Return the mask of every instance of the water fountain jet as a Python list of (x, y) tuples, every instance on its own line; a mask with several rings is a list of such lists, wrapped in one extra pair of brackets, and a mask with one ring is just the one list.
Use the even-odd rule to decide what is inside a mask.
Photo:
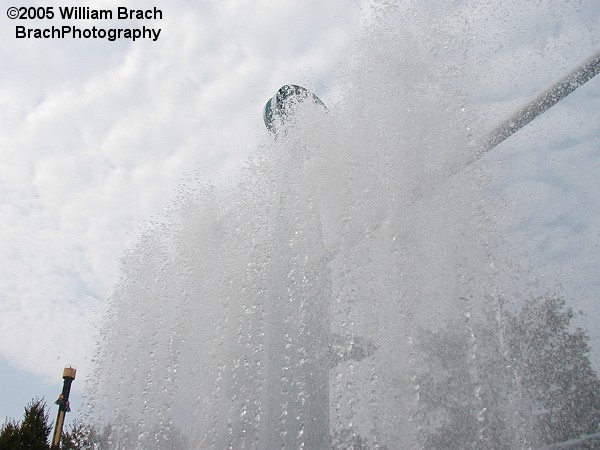
[[(226, 193), (207, 187), (179, 198), (173, 221), (144, 234), (125, 258), (122, 278), (113, 295), (113, 306), (98, 361), (114, 361), (128, 367), (126, 379), (107, 369), (100, 374), (96, 403), (101, 404), (125, 425), (114, 429), (114, 441), (130, 448), (162, 448), (169, 439), (156, 440), (153, 436), (183, 435), (190, 448), (402, 448), (426, 447), (428, 429), (445, 417), (425, 417), (421, 381), (430, 367), (423, 349), (422, 328), (436, 333), (458, 320), (463, 326), (470, 405), (476, 419), (473, 437), (484, 443), (488, 413), (485, 396), (487, 375), (479, 349), (486, 344), (476, 325), (487, 317), (490, 293), (502, 297), (502, 282), (489, 244), (490, 216), (479, 197), (486, 180), (470, 163), (477, 154), (463, 128), (457, 101), (444, 87), (443, 74), (434, 59), (426, 59), (427, 44), (391, 32), (370, 42), (360, 63), (379, 70), (365, 74), (361, 66), (349, 75), (348, 96), (323, 119), (321, 108), (302, 108), (284, 136), (261, 147), (237, 187)], [(519, 447), (534, 438), (507, 420), (506, 438)], [(519, 407), (519, 386), (510, 400)], [(486, 151), (500, 141), (488, 141)], [(398, 52), (397, 42), (403, 42), (403, 52)], [(499, 319), (495, 332), (505, 326)], [(496, 333), (502, 349), (502, 333)]]

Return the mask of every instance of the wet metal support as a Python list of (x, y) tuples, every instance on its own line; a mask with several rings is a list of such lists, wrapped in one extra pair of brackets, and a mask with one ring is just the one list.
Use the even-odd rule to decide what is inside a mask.
[(598, 74), (600, 71), (600, 50), (594, 53), (577, 65), (574, 69), (558, 80), (548, 86), (540, 92), (532, 99), (491, 131), (479, 144), (479, 150), (474, 159), (475, 160), (494, 148), (506, 139), (515, 133), (541, 114)]

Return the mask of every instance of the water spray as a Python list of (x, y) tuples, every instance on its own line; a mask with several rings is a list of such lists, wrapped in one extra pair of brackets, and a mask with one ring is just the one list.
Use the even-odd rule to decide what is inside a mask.
[[(477, 160), (588, 81), (600, 72), (600, 51), (597, 51), (580, 63), (571, 71), (545, 88), (509, 117), (493, 129), (477, 146), (477, 152), (464, 168)], [(314, 334), (329, 337), (328, 356), (329, 362), (328, 366), (309, 375), (313, 385), (320, 388), (316, 397), (325, 397), (325, 401), (321, 398), (317, 405), (312, 405), (311, 412), (320, 419), (321, 427), (313, 425), (308, 442), (328, 447), (330, 438), (329, 421), (329, 402), (328, 371), (342, 361), (348, 359), (357, 361), (374, 352), (374, 345), (366, 340), (360, 338), (355, 342), (348, 342), (340, 336), (330, 334), (329, 329), (313, 329)], [(284, 124), (286, 116), (286, 104), (292, 104), (295, 99), (313, 98), (316, 103), (324, 105), (314, 94), (299, 86), (289, 85), (283, 87), (265, 104), (264, 117), (265, 125), (269, 131), (275, 134), (282, 131), (274, 127), (276, 117)], [(275, 427), (268, 427), (267, 436), (263, 436), (266, 442), (275, 443), (280, 431)], [(272, 310), (268, 312), (273, 317), (267, 318), (268, 323), (277, 321), (279, 316)], [(274, 324), (266, 329), (268, 335), (279, 327)], [(267, 366), (274, 366), (276, 357), (268, 359)], [(268, 399), (274, 404), (282, 399), (273, 396)], [(283, 337), (275, 334), (275, 340), (279, 340)], [(320, 325), (328, 328), (327, 321)], [(270, 372), (274, 367), (268, 367)], [(284, 386), (279, 387), (285, 391)]]
[[(369, 447), (410, 448), (418, 446), (420, 432), (430, 425), (420, 415), (420, 401), (428, 394), (414, 375), (431, 367), (418, 358), (419, 327), (440, 327), (467, 312), (476, 319), (478, 296), (485, 300), (489, 283), (494, 290), (503, 279), (487, 281), (496, 269), (485, 266), (493, 246), (480, 242), (486, 230), (479, 229), (480, 213), (472, 201), (470, 185), (456, 187), (455, 195), (422, 202), (413, 187), (436, 185), (449, 180), (454, 160), (446, 161), (432, 179), (416, 173), (404, 183), (395, 184), (395, 177), (409, 171), (401, 154), (383, 155), (380, 147), (367, 147), (370, 139), (400, 152), (402, 143), (373, 136), (395, 127), (395, 114), (405, 114), (391, 95), (372, 121), (349, 123), (358, 133), (327, 140), (315, 149), (349, 151), (331, 159), (266, 161), (253, 167), (238, 192), (240, 202), (205, 215), (213, 205), (213, 194), (208, 194), (200, 212), (182, 214), (180, 229), (163, 231), (127, 257), (125, 281), (112, 294), (122, 313), (114, 314), (99, 368), (98, 399), (109, 398), (98, 408), (129, 420), (129, 424), (116, 422), (110, 439), (123, 448), (151, 448), (179, 426), (192, 448), (362, 448)], [(537, 101), (491, 132), (478, 149), (470, 149), (473, 162), (599, 72), (598, 58), (592, 58), (559, 82)], [(292, 111), (301, 102), (318, 112), (313, 96), (291, 86), (272, 98), (265, 108), (265, 125), (279, 125), (275, 132), (285, 133), (286, 123), (286, 94)], [(407, 134), (415, 131), (414, 139), (406, 143), (407, 156), (421, 163), (423, 144), (445, 142), (445, 123), (406, 120)], [(465, 381), (480, 408), (487, 386), (485, 359), (473, 361), (473, 381)], [(290, 134), (290, 152), (303, 149), (303, 137), (310, 137), (307, 146), (335, 130), (302, 128)], [(345, 155), (382, 157), (364, 169), (351, 167), (350, 178), (336, 172)], [(514, 412), (508, 411), (506, 442), (530, 444), (527, 424), (513, 423)], [(468, 405), (479, 437), (487, 426), (483, 409)], [(113, 366), (121, 361), (134, 377), (124, 384)], [(165, 261), (154, 249), (173, 238)], [(139, 320), (139, 294), (145, 296), (143, 325)], [(387, 83), (398, 75), (394, 71), (374, 80)], [(289, 143), (276, 140), (267, 150), (277, 151)], [(398, 188), (396, 207), (390, 202), (390, 189)], [(349, 184), (328, 195), (338, 180)], [(425, 118), (432, 99), (426, 97), (422, 113)], [(426, 153), (425, 163), (437, 165), (435, 157)], [(459, 129), (460, 138), (447, 144), (455, 146), (465, 143)], [(479, 342), (468, 340), (472, 357)], [(440, 394), (448, 394), (453, 387), (440, 385)], [(431, 140), (421, 134), (433, 127)], [(390, 163), (383, 174), (378, 163)], [(418, 92), (409, 101), (419, 103)]]
[(63, 373), (63, 387), (62, 392), (55, 403), (59, 406), (54, 432), (52, 440), (51, 449), (56, 450), (60, 449), (60, 441), (66, 413), (70, 411), (69, 398), (71, 385), (76, 376), (76, 369), (71, 366), (65, 366)]

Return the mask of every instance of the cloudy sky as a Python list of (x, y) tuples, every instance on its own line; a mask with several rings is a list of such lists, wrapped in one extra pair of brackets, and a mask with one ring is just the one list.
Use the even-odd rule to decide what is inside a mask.
[[(266, 139), (261, 113), (263, 104), (281, 84), (293, 82), (309, 87), (327, 102), (335, 101), (339, 74), (372, 14), (368, 0), (219, 0), (143, 2), (128, 0), (127, 8), (160, 8), (162, 20), (10, 20), (5, 13), (0, 30), (0, 207), (0, 376), (2, 395), (0, 418), (21, 416), (23, 406), (34, 396), (45, 396), (51, 403), (60, 391), (62, 367), (71, 363), (80, 369), (74, 400), (79, 398), (112, 286), (118, 281), (120, 256), (147, 223), (158, 220), (181, 186), (196, 179), (231, 184), (244, 160)], [(600, 188), (593, 183), (600, 168), (600, 81), (596, 79), (500, 148), (502, 158), (489, 154), (482, 163), (498, 172), (496, 188), (515, 200), (516, 213), (498, 224), (532, 242), (533, 255), (523, 259), (550, 274), (568, 269), (575, 273), (566, 286), (590, 304), (600, 285), (590, 279), (598, 261)], [(432, 2), (397, 2), (407, 10), (407, 25), (420, 33), (417, 18), (426, 9), (470, 43), (464, 60), (471, 70), (461, 83), (471, 102), (475, 135), (505, 116), (528, 97), (600, 47), (600, 6), (596, 0), (580, 0), (552, 6), (537, 3), (472, 1)], [(15, 27), (47, 28), (69, 24), (83, 28), (161, 28), (159, 39), (109, 41), (105, 39), (17, 39)], [(91, 8), (116, 11), (123, 2), (100, 0), (84, 3)], [(4, 11), (17, 4), (1, 0)], [(36, 1), (26, 6), (46, 6)]]
[[(118, 279), (119, 259), (127, 245), (136, 237), (140, 227), (160, 216), (185, 180), (200, 178), (230, 183), (241, 163), (265, 137), (261, 107), (279, 86), (291, 81), (310, 86), (326, 98), (361, 24), (361, 0), (336, 1), (236, 0), (203, 1), (127, 2), (128, 8), (161, 8), (163, 20), (114, 21), (10, 20), (4, 12), (0, 48), (3, 69), (0, 73), (0, 307), (0, 379), (3, 383), (0, 416), (20, 417), (24, 405), (35, 395), (45, 395), (50, 402), (60, 393), (62, 369), (66, 363), (80, 367), (80, 388), (95, 342), (95, 334), (112, 287)], [(158, 40), (28, 39), (16, 39), (16, 25), (41, 28), (68, 24), (81, 27), (136, 28), (143, 26), (162, 29)], [(123, 2), (102, 0), (84, 3), (91, 8), (116, 11)], [(21, 5), (2, 0), (3, 10)], [(72, 4), (53, 3), (58, 16), (58, 7)]]

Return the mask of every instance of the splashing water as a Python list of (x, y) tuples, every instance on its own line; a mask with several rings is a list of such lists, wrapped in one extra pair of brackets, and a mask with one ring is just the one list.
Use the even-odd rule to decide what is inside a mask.
[[(483, 298), (501, 294), (489, 242), (491, 205), (481, 199), (487, 178), (471, 166), (455, 176), (475, 152), (469, 141), (459, 97), (447, 84), (461, 70), (440, 56), (442, 36), (416, 39), (393, 24), (393, 13), (369, 32), (344, 80), (343, 97), (327, 111), (303, 103), (286, 134), (264, 144), (247, 166), (240, 183), (228, 192), (204, 185), (179, 197), (170, 222), (146, 231), (124, 259), (121, 280), (113, 294), (93, 391), (97, 414), (113, 425), (112, 443), (118, 448), (410, 448), (427, 446), (427, 427), (443, 417), (424, 417), (422, 378), (429, 368), (421, 350), (421, 329), (438, 330), (456, 320), (464, 324), (470, 406), (476, 419), (473, 441), (486, 446), (486, 374), (478, 362), (484, 346), (476, 329)], [(505, 442), (521, 447), (529, 442), (526, 433), (513, 433)], [(517, 388), (508, 400), (519, 403)]]

